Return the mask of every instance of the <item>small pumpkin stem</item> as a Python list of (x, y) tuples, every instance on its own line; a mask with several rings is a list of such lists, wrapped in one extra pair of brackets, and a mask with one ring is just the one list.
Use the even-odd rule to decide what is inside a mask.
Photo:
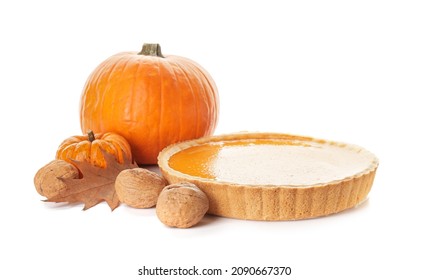
[(161, 52), (161, 48), (159, 44), (158, 44), (144, 43), (142, 49), (138, 54), (140, 55), (144, 55), (162, 57), (162, 58), (164, 57)]
[(87, 132), (89, 141), (92, 142), (95, 140), (95, 136), (92, 130), (90, 130)]

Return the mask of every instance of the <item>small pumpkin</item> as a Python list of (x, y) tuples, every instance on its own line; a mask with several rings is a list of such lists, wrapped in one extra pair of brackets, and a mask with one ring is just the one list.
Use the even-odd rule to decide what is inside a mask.
[(212, 135), (218, 122), (219, 105), (217, 88), (212, 78), (201, 66), (189, 59), (183, 57), (170, 55), (162, 55), (159, 44), (144, 44), (141, 52), (123, 52), (112, 56), (100, 64), (88, 78), (83, 90), (80, 105), (80, 120), (82, 132), (91, 128), (96, 131), (105, 132), (109, 131), (117, 133), (125, 137), (130, 143), (134, 160), (139, 164), (156, 164), (159, 152), (165, 147), (176, 142)]
[(91, 163), (92, 165), (104, 168), (106, 167), (106, 161), (104, 157), (103, 151), (115, 156), (116, 160), (120, 163), (124, 163), (125, 158), (132, 160), (131, 147), (125, 138), (118, 134), (114, 133), (101, 133), (95, 134), (90, 130), (86, 136), (73, 136), (66, 139), (61, 143), (57, 150), (56, 159), (61, 159), (73, 163), (73, 160), (80, 161), (85, 161)]

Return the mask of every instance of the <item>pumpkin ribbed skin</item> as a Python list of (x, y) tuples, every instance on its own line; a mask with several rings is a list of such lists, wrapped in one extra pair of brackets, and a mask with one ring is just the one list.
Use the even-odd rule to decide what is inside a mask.
[(124, 158), (132, 159), (131, 149), (129, 144), (125, 138), (115, 133), (94, 134), (90, 131), (86, 136), (73, 136), (66, 139), (61, 143), (57, 150), (56, 159), (61, 159), (71, 163), (75, 160), (80, 161), (85, 161), (91, 163), (92, 165), (104, 168), (106, 167), (106, 161), (102, 151), (104, 151), (115, 156), (116, 160), (120, 163), (124, 163)]
[(208, 73), (196, 63), (186, 58), (175, 56), (160, 57), (151, 55), (144, 55), (134, 52), (123, 52), (110, 57), (98, 66), (88, 78), (81, 97), (80, 112), (81, 127), (83, 132), (90, 128), (100, 132), (112, 131), (124, 136), (131, 146), (133, 158), (139, 164), (156, 164), (158, 154), (164, 147), (177, 142), (212, 135), (216, 126), (218, 118), (218, 95), (216, 85)]

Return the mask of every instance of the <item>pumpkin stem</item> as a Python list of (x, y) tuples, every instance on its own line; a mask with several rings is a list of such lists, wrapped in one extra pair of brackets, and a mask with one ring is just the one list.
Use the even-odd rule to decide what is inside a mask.
[(95, 136), (92, 130), (90, 130), (87, 132), (89, 141), (92, 142), (95, 140)]
[(155, 56), (164, 58), (162, 57), (164, 57), (161, 52), (161, 48), (159, 44), (158, 44), (144, 43), (142, 49), (138, 54), (140, 55)]

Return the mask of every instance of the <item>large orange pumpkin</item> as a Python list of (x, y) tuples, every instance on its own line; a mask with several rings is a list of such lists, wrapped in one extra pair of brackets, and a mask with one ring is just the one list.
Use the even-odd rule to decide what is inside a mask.
[(80, 112), (81, 127), (83, 132), (89, 129), (100, 132), (115, 132), (125, 137), (131, 146), (133, 158), (139, 164), (155, 164), (160, 151), (168, 145), (177, 142), (212, 135), (217, 124), (219, 108), (218, 94), (216, 86), (212, 78), (203, 68), (193, 61), (183, 57), (170, 55), (162, 56), (159, 44), (144, 44), (142, 52), (123, 52), (112, 56), (100, 64), (89, 77), (86, 83), (81, 97)]

